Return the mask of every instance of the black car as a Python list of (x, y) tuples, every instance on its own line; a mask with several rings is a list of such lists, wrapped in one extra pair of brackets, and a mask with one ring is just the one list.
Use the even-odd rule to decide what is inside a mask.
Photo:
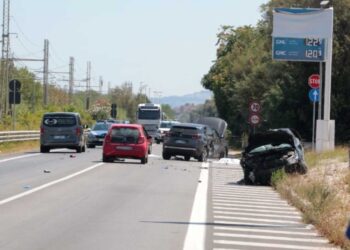
[(209, 148), (207, 132), (207, 125), (188, 123), (180, 123), (172, 126), (168, 134), (164, 139), (163, 148), (163, 154), (162, 152), (163, 159), (168, 160), (173, 156), (183, 156), (186, 161), (190, 160), (191, 157), (193, 157), (199, 161), (202, 162), (206, 161), (209, 152)]
[(299, 134), (294, 130), (287, 128), (282, 128), (280, 129), (275, 129), (269, 130), (264, 133), (259, 133), (251, 135), (248, 140), (248, 145), (245, 149), (242, 154), (241, 162), (240, 163), (244, 173), (244, 180), (246, 184), (251, 184), (255, 183), (264, 184), (270, 184), (272, 173), (282, 168), (287, 173), (296, 173), (305, 174), (307, 171), (307, 167), (304, 158), (304, 152)]
[(227, 124), (223, 119), (216, 117), (202, 117), (198, 119), (197, 123), (206, 125), (209, 128), (207, 132), (208, 137), (209, 141), (209, 157), (216, 158), (223, 158), (228, 156), (228, 143), (226, 139), (226, 134)]

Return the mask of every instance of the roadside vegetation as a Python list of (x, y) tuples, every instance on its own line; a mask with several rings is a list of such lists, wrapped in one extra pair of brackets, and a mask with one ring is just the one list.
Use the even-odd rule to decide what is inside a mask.
[(280, 171), (274, 174), (272, 178), (272, 184), (280, 194), (292, 204), (298, 208), (303, 212), (303, 218), (306, 223), (313, 224), (321, 234), (328, 238), (331, 242), (347, 250), (350, 250), (350, 241), (345, 238), (345, 229), (350, 219), (350, 172), (348, 160), (348, 148), (339, 147), (334, 151), (321, 153), (307, 152), (306, 159), (309, 169), (307, 175), (287, 175)]
[(27, 152), (31, 150), (38, 150), (39, 146), (39, 142), (37, 139), (36, 141), (32, 141), (16, 142), (10, 142), (0, 143), (0, 154), (7, 154), (14, 153)]

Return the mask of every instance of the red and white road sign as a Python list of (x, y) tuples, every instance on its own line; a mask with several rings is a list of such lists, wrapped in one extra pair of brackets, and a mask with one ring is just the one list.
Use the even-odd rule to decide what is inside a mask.
[(320, 85), (320, 75), (318, 74), (312, 74), (308, 79), (308, 83), (310, 87), (314, 89), (318, 89)]
[(249, 105), (250, 112), (255, 113), (259, 113), (261, 109), (261, 107), (260, 103), (256, 101), (252, 101)]
[(258, 125), (261, 121), (261, 119), (259, 115), (257, 114), (250, 114), (249, 119), (249, 123), (252, 125)]

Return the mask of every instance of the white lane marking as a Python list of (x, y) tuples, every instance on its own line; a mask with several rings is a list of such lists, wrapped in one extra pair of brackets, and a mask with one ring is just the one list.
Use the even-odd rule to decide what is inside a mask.
[(38, 187), (32, 189), (13, 196), (2, 200), (0, 200), (0, 205), (4, 205), (5, 204), (23, 197), (39, 191), (52, 186), (59, 183), (63, 182), (70, 179), (87, 172), (92, 170), (104, 164), (105, 163), (99, 163), (80, 171), (75, 173), (59, 179), (42, 185)]
[[(239, 191), (243, 190), (248, 191), (255, 191), (266, 192), (266, 191), (271, 193), (275, 193), (275, 192), (271, 187), (257, 186), (242, 185), (234, 184), (235, 185), (229, 184), (216, 184), (212, 186), (214, 187), (221, 188), (232, 189), (239, 190)], [(231, 181), (232, 183), (232, 180)]]
[(7, 162), (9, 161), (21, 159), (31, 157), (37, 156), (42, 154), (40, 153), (35, 153), (33, 154), (23, 155), (10, 158), (0, 160), (0, 163)]
[(152, 154), (149, 154), (148, 157), (155, 158), (163, 158), (161, 156)]
[(221, 233), (214, 233), (214, 236), (225, 237), (235, 237), (253, 239), (273, 240), (280, 241), (288, 241), (299, 242), (318, 243), (329, 243), (329, 241), (324, 239), (320, 239), (298, 238), (285, 237), (277, 236), (255, 235), (249, 234), (243, 234)]
[(293, 214), (297, 216), (301, 217), (299, 212), (287, 211), (274, 211), (266, 209), (260, 209), (242, 208), (229, 207), (225, 207), (215, 206), (212, 208), (215, 210), (237, 211), (244, 212), (264, 213), (265, 213), (273, 215), (289, 215)]
[(216, 202), (230, 203), (235, 204), (239, 203), (244, 204), (252, 204), (261, 205), (265, 205), (277, 208), (279, 207), (282, 208), (286, 207), (287, 208), (290, 206), (286, 203), (287, 204), (272, 204), (268, 202), (256, 202), (253, 200), (244, 200), (240, 199), (234, 200), (225, 199), (213, 198), (213, 201)]
[(267, 247), (268, 249), (273, 248), (285, 249), (304, 250), (320, 250), (323, 249), (319, 246), (314, 247), (308, 246), (304, 246), (285, 244), (263, 243), (248, 242), (242, 241), (236, 241), (218, 240), (214, 240), (214, 244), (232, 245), (258, 247)]
[(218, 206), (235, 207), (252, 208), (256, 208), (269, 209), (272, 211), (283, 211), (285, 212), (290, 211), (295, 212), (297, 211), (295, 208), (291, 207), (287, 207), (281, 208), (277, 207), (273, 208), (268, 206), (256, 205), (249, 204), (245, 205), (245, 203), (241, 204), (233, 203), (234, 202), (229, 203), (216, 202), (215, 201), (213, 205)]
[(248, 213), (250, 212), (233, 212), (221, 211), (216, 210), (215, 209), (214, 214), (234, 215), (241, 215), (246, 216), (261, 217), (280, 218), (291, 219), (295, 219), (299, 220), (302, 218), (299, 216), (281, 215), (279, 214), (263, 214), (254, 212)]
[(247, 197), (252, 198), (260, 198), (265, 200), (280, 201), (281, 201), (281, 198), (277, 196), (272, 197), (272, 196), (267, 195), (263, 196), (264, 195), (258, 195), (244, 194), (236, 193), (221, 191), (213, 191), (213, 195), (220, 196), (230, 197), (243, 198)]
[(312, 236), (321, 237), (317, 233), (309, 231), (309, 230), (310, 229), (301, 229), (304, 230), (308, 230), (308, 231), (298, 231), (300, 232), (295, 231), (275, 230), (262, 229), (248, 228), (241, 228), (227, 227), (223, 227), (215, 226), (214, 229), (215, 230), (231, 231), (244, 232), (264, 233), (269, 233), (277, 235), (279, 234), (288, 235), (308, 236)]
[(247, 196), (235, 196), (223, 195), (215, 194), (214, 192), (213, 197), (220, 199), (224, 198), (227, 200), (234, 200), (247, 201), (251, 201), (253, 197), (254, 199), (254, 201), (264, 202), (268, 202), (271, 204), (280, 204), (284, 205), (288, 204), (286, 201), (282, 200), (273, 200), (265, 198), (259, 199), (255, 197)]
[(209, 168), (209, 163), (205, 162), (202, 166), (200, 174), (200, 183), (198, 183), (194, 201), (190, 220), (185, 240), (183, 250), (201, 250), (205, 249), (205, 241), (206, 229), (205, 222), (206, 224), (207, 206), (207, 194), (208, 190)]
[[(214, 220), (214, 223), (217, 224), (227, 225), (234, 226), (249, 226), (254, 227), (258, 226), (265, 227), (270, 227), (279, 228), (289, 226), (291, 225), (283, 224), (273, 224), (254, 222), (248, 222), (236, 221), (218, 220)], [(297, 229), (306, 229), (306, 227), (301, 224), (299, 224)], [(293, 229), (295, 229), (294, 227)]]
[(261, 222), (274, 223), (292, 224), (301, 224), (301, 222), (287, 220), (283, 220), (267, 219), (263, 219), (247, 217), (243, 217), (229, 216), (216, 216), (215, 214), (214, 218), (217, 219), (238, 220), (241, 221)]

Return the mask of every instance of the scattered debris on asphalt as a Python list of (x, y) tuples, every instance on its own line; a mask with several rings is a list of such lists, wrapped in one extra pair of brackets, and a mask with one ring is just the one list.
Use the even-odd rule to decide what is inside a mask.
[(51, 171), (50, 170), (46, 170), (46, 169), (42, 171), (45, 173), (51, 173)]

